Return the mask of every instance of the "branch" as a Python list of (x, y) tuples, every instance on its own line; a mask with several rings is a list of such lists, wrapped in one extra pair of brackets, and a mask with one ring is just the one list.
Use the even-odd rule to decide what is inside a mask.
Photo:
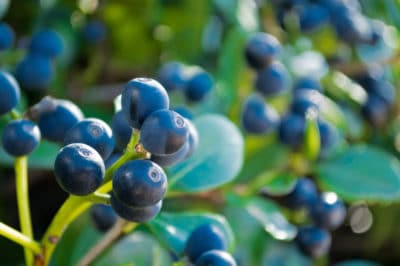
[(0, 223), (0, 235), (1, 235), (18, 244), (33, 251), (36, 254), (40, 254), (41, 250), (39, 243), (30, 238), (11, 227), (1, 222)]

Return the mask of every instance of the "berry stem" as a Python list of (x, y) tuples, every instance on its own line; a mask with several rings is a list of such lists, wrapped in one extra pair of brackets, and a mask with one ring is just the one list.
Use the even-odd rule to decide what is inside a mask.
[[(27, 173), (28, 165), (28, 158), (25, 156), (16, 158), (14, 163), (16, 178), (16, 188), (17, 200), (19, 216), (21, 230), (23, 234), (32, 239), (33, 239), (33, 234), (31, 220), (29, 202), (28, 177), (28, 171)], [(33, 255), (30, 249), (24, 248), (25, 258), (27, 266), (32, 265), (33, 261)]]
[(95, 204), (99, 204), (97, 203), (109, 205), (110, 203), (110, 195), (108, 194), (97, 192), (95, 192), (83, 198), (87, 201), (89, 201)]
[(29, 249), (36, 254), (40, 254), (41, 248), (38, 242), (37, 242), (18, 231), (11, 227), (1, 222), (0, 223), (0, 235), (1, 235), (22, 246), (25, 248)]
[(16, 110), (14, 109), (10, 111), (10, 116), (11, 114), (12, 119), (19, 119), (21, 118), (21, 114)]

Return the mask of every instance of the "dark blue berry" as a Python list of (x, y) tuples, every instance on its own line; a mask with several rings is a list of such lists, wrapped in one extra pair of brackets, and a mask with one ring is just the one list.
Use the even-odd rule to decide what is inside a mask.
[(21, 86), (25, 89), (30, 90), (44, 90), (48, 88), (54, 76), (54, 72), (51, 60), (47, 57), (41, 55), (35, 54), (29, 54), (17, 65), (16, 70), (16, 78)]
[(330, 248), (331, 244), (331, 237), (330, 233), (326, 230), (318, 227), (311, 226), (299, 227), (298, 233), (296, 237), (296, 243), (299, 248), (305, 255), (315, 257), (319, 257), (327, 254)]
[(193, 120), (193, 115), (191, 111), (187, 108), (183, 106), (178, 106), (172, 109), (172, 110), (176, 112), (181, 115), (181, 116), (190, 120)]
[(246, 44), (245, 51), (245, 55), (248, 65), (255, 69), (261, 69), (269, 65), (279, 54), (281, 50), (281, 46), (278, 40), (272, 35), (263, 32), (259, 32), (252, 35)]
[(104, 232), (108, 230), (114, 225), (117, 220), (118, 216), (112, 207), (108, 205), (102, 204), (96, 204), (91, 208), (90, 213), (93, 222), (95, 226), (99, 231)]
[(176, 112), (164, 109), (152, 113), (145, 121), (141, 129), (140, 141), (145, 149), (152, 154), (162, 155), (175, 153), (182, 148), (188, 139), (189, 131), (187, 124), (184, 118), (177, 113)]
[(176, 152), (175, 153), (163, 155), (151, 154), (150, 160), (154, 162), (162, 167), (167, 167), (172, 166), (180, 162), (186, 158), (186, 154), (188, 153), (189, 149), (189, 142), (186, 142), (182, 148)]
[(314, 4), (306, 4), (297, 10), (297, 12), (299, 19), (300, 28), (302, 32), (312, 32), (320, 28), (329, 22), (329, 15), (328, 10), (324, 7), (320, 5)]
[(81, 196), (89, 194), (95, 191), (102, 183), (105, 172), (104, 162), (98, 152), (88, 145), (81, 143), (74, 143), (66, 146), (61, 149), (58, 154), (55, 161), (54, 168), (56, 180), (62, 189), (71, 194)]
[(207, 252), (206, 252), (200, 256), (198, 260), (196, 261), (195, 266), (236, 266), (237, 264), (235, 260), (232, 256), (232, 255), (225, 251), (217, 250), (212, 250)]
[(125, 115), (122, 111), (117, 111), (119, 112), (115, 113), (112, 119), (111, 126), (113, 134), (115, 141), (115, 145), (118, 150), (122, 151), (125, 149), (129, 142), (133, 132), (133, 128), (130, 125)]
[(167, 91), (179, 90), (184, 88), (185, 87), (187, 82), (187, 78), (184, 72), (185, 67), (182, 63), (176, 62), (168, 62), (161, 67), (157, 75), (157, 79), (164, 87)]
[(90, 146), (96, 150), (101, 156), (104, 160), (108, 158), (111, 154), (114, 148), (114, 140), (111, 128), (104, 122), (102, 120), (94, 118), (89, 118), (82, 120), (73, 126), (66, 134), (64, 141), (65, 145), (73, 143), (84, 143)]
[(68, 100), (54, 99), (55, 98), (46, 97), (39, 103), (44, 107), (39, 107), (44, 110), (39, 111), (38, 118), (38, 124), (41, 131), (43, 137), (51, 141), (58, 142), (63, 142), (68, 131), (70, 129), (76, 124), (84, 118), (83, 114), (78, 106), (72, 102)]
[(136, 78), (128, 82), (125, 87), (122, 94), (122, 110), (133, 128), (140, 129), (142, 124), (149, 115), (155, 111), (162, 109), (169, 109), (169, 98), (167, 93), (163, 86), (155, 80), (147, 78)]
[(194, 124), (189, 120), (186, 120), (186, 123), (188, 127), (189, 131), (188, 142), (187, 140), (188, 146), (188, 151), (186, 152), (185, 159), (191, 156), (196, 149), (199, 144), (199, 138), (198, 131)]
[(257, 72), (257, 76), (255, 82), (255, 87), (258, 92), (265, 96), (273, 96), (281, 93), (288, 90), (289, 86), (289, 75), (284, 66), (279, 62), (273, 62), (267, 67)]
[(91, 43), (98, 43), (102, 41), (106, 38), (106, 33), (107, 31), (105, 26), (103, 22), (94, 20), (95, 21), (89, 21), (85, 26), (83, 30), (83, 35), (86, 40), (87, 41)]
[(318, 122), (318, 126), (320, 137), (320, 153), (323, 157), (329, 153), (338, 141), (339, 139), (339, 133), (337, 129), (332, 125), (329, 123), (325, 121), (319, 120)]
[(185, 96), (188, 101), (194, 102), (198, 102), (203, 100), (211, 91), (214, 85), (214, 82), (210, 74), (205, 71), (201, 69), (195, 73), (188, 81), (185, 88)]
[(241, 123), (245, 131), (249, 133), (256, 134), (265, 134), (270, 132), (276, 128), (278, 124), (279, 120), (279, 116), (276, 110), (272, 107), (265, 103), (264, 99), (258, 94), (253, 94), (246, 99), (242, 110), (241, 119)]
[(320, 83), (320, 82), (313, 78), (309, 77), (302, 77), (298, 79), (297, 79), (293, 87), (294, 89), (294, 91), (305, 89), (306, 90), (315, 90), (321, 92), (323, 91), (323, 89)]
[(223, 233), (217, 226), (210, 224), (205, 224), (198, 227), (192, 231), (186, 243), (185, 248), (185, 253), (189, 259), (192, 263), (196, 262), (203, 253), (213, 250), (223, 250), (223, 251), (227, 249), (227, 244)]
[(344, 12), (339, 13), (332, 17), (333, 25), (336, 31), (338, 37), (344, 41), (351, 44), (368, 43), (372, 40), (373, 37), (371, 24), (366, 17), (364, 17), (360, 12), (354, 11), (344, 9)]
[(162, 206), (162, 201), (160, 201), (154, 205), (143, 207), (131, 206), (118, 199), (112, 192), (111, 197), (111, 205), (116, 212), (120, 217), (133, 222), (141, 223), (149, 221), (155, 217), (160, 211)]
[(133, 206), (141, 207), (153, 205), (163, 199), (167, 188), (167, 180), (166, 175), (161, 167), (155, 163), (149, 160), (133, 160), (122, 165), (113, 175), (113, 191), (115, 196), (121, 201), (128, 205)]
[(362, 76), (358, 76), (356, 79), (369, 95), (373, 95), (385, 101), (389, 106), (395, 104), (396, 98), (396, 91), (393, 85), (386, 81), (383, 76), (377, 73), (370, 72)]
[(21, 119), (23, 120), (16, 120), (9, 122), (3, 130), (2, 137), (2, 144), (5, 151), (9, 154), (13, 156), (22, 156), (27, 155), (33, 151), (38, 145), (40, 141), (41, 136), (39, 128), (36, 124), (29, 120)]
[(302, 90), (299, 90), (295, 91), (293, 99), (290, 107), (292, 112), (303, 116), (306, 115), (307, 111), (311, 109), (318, 111), (320, 106), (323, 102), (323, 97), (318, 91), (314, 90), (300, 89)]
[(389, 108), (386, 102), (380, 98), (377, 97), (373, 95), (369, 95), (367, 100), (363, 105), (361, 109), (362, 114), (365, 119), (366, 119), (368, 123), (377, 128), (381, 127), (385, 125), (388, 119), (389, 113)]
[(0, 71), (0, 115), (2, 115), (10, 111), (17, 106), (18, 103), (20, 99), (20, 90), (19, 86), (14, 77), (7, 72), (4, 71)]
[(289, 114), (282, 118), (278, 129), (279, 139), (282, 143), (296, 149), (300, 148), (303, 142), (304, 133), (305, 129), (305, 118), (297, 114)]
[(15, 35), (14, 31), (8, 24), (4, 23), (0, 23), (0, 51), (3, 50), (11, 48), (15, 40)]
[(299, 178), (296, 183), (296, 184), (294, 188), (288, 195), (284, 196), (284, 201), (286, 205), (290, 208), (294, 209), (305, 208), (309, 207), (317, 200), (318, 196), (317, 188), (316, 187), (313, 181), (307, 178)]
[(46, 57), (53, 58), (61, 54), (63, 50), (63, 42), (61, 37), (56, 31), (46, 29), (36, 33), (32, 38), (29, 48), (31, 53), (39, 54)]
[(316, 200), (311, 209), (311, 215), (315, 224), (321, 227), (325, 228), (329, 230), (333, 230), (339, 227), (344, 222), (346, 215), (346, 208), (343, 202), (339, 199), (335, 193), (331, 192), (325, 192)]

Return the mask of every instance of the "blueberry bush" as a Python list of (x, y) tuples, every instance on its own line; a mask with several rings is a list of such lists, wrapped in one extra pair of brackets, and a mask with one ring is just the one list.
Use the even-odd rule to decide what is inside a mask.
[(396, 225), (400, 212), (400, 160), (399, 84), (400, 2), (396, 0), (213, 0), (206, 1), (176, 0), (137, 1), (65, 0), (3, 0), (0, 6), (0, 265), (55, 266), (126, 266), (185, 266), (358, 266), (399, 265), (400, 231)]

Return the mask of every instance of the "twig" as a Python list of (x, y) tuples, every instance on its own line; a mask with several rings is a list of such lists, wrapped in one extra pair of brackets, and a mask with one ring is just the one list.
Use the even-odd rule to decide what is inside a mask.
[(35, 253), (35, 254), (39, 254), (41, 252), (41, 248), (38, 242), (37, 242), (23, 234), (11, 227), (1, 222), (0, 223), (0, 235), (5, 237), (24, 247), (29, 249)]
[(114, 225), (104, 236), (96, 245), (92, 247), (89, 251), (77, 264), (77, 266), (87, 266), (104, 251), (122, 234), (123, 230), (123, 229), (128, 222), (122, 219), (118, 219), (116, 223)]

